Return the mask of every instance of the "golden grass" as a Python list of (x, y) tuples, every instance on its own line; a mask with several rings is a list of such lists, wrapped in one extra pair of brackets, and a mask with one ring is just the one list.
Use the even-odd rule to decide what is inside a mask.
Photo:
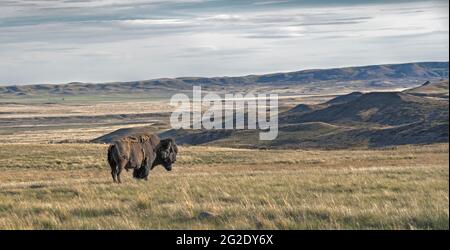
[(169, 111), (173, 109), (170, 105), (168, 101), (162, 101), (159, 100), (155, 101), (132, 101), (110, 102), (104, 102), (84, 103), (80, 102), (74, 103), (32, 103), (10, 104), (4, 104), (0, 103), (0, 118), (6, 119), (7, 118), (19, 118), (42, 117), (59, 117), (82, 116), (93, 116), (113, 114), (130, 114), (153, 113), (164, 111)]
[[(124, 183), (120, 185), (112, 183), (105, 157), (106, 145), (78, 144), (0, 144), (0, 229), (256, 229), (449, 229), (449, 195), (448, 143), (426, 146), (407, 146), (386, 150), (338, 150), (334, 151), (264, 150), (233, 149), (209, 147), (181, 147), (179, 158), (172, 172), (166, 172), (160, 167), (152, 171), (148, 182), (133, 180), (130, 173), (124, 173)], [(200, 216), (207, 211), (211, 216)]]
[[(0, 103), (0, 141), (4, 143), (14, 143), (18, 142), (29, 143), (44, 143), (66, 141), (89, 141), (101, 136), (119, 129), (144, 126), (140, 120), (136, 121), (127, 121), (127, 125), (119, 121), (111, 122), (111, 120), (103, 116), (108, 115), (162, 113), (170, 111), (174, 108), (169, 105), (168, 100), (150, 100), (146, 101), (115, 101), (104, 102), (48, 103)], [(146, 119), (144, 124), (149, 127), (156, 120), (150, 119)], [(75, 117), (82, 117), (85, 119), (75, 122), (70, 120)], [(48, 121), (41, 124), (38, 119)]]
[[(91, 127), (87, 127), (61, 128), (55, 129), (50, 126), (46, 128), (44, 127), (40, 130), (35, 126), (31, 129), (27, 131), (22, 131), (19, 133), (13, 131), (3, 135), (0, 132), (0, 140), (4, 143), (16, 143), (18, 142), (27, 144), (34, 143), (57, 143), (67, 141), (75, 141), (79, 142), (81, 141), (88, 142), (96, 138), (115, 131), (119, 129), (138, 127), (142, 127), (143, 125), (141, 122), (136, 124), (105, 125), (95, 125)], [(147, 123), (149, 124), (144, 125), (151, 125), (151, 123)]]

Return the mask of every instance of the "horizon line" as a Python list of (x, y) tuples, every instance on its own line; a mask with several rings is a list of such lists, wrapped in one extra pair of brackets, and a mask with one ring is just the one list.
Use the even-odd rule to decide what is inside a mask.
[(338, 69), (355, 68), (359, 68), (375, 66), (398, 65), (410, 64), (429, 63), (449, 63), (449, 60), (442, 61), (416, 61), (410, 62), (390, 63), (372, 64), (360, 65), (344, 66), (340, 67), (318, 68), (311, 68), (296, 70), (290, 70), (274, 72), (262, 73), (255, 73), (243, 75), (227, 76), (228, 75), (220, 76), (190, 76), (168, 77), (161, 77), (153, 78), (142, 80), (133, 80), (117, 81), (95, 82), (72, 81), (63, 83), (35, 83), (13, 84), (9, 85), (0, 83), (0, 88), (5, 87), (24, 86), (47, 85), (57, 85), (80, 84), (90, 84), (94, 85), (101, 84), (127, 83), (147, 81), (152, 81), (166, 79), (170, 79), (179, 80), (191, 78), (234, 78), (256, 76), (271, 75), (278, 74), (282, 74), (300, 72), (314, 70), (327, 70)]

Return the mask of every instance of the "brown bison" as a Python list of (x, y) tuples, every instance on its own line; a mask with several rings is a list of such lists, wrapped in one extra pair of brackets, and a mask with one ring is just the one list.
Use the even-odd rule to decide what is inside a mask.
[(174, 140), (170, 138), (162, 140), (156, 135), (148, 135), (141, 135), (126, 137), (113, 142), (108, 149), (108, 162), (111, 168), (111, 174), (114, 182), (121, 183), (120, 175), (123, 169), (128, 170), (133, 168), (133, 178), (148, 180), (149, 171), (158, 165), (163, 165), (167, 171), (171, 171), (172, 165), (176, 160), (176, 156), (178, 152), (177, 146)]

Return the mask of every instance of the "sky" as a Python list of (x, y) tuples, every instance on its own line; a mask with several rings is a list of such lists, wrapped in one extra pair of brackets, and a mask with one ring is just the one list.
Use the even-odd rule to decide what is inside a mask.
[(234, 76), (293, 71), (306, 69), (426, 61), (449, 61), (449, 1), (407, 1), (343, 0), (339, 1), (321, 0), (164, 0), (0, 0), (0, 85), (81, 82), (106, 82), (144, 80), (166, 77), (201, 76)]

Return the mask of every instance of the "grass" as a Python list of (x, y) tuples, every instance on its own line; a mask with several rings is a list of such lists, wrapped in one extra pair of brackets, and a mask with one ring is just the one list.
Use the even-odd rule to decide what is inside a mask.
[(124, 183), (120, 185), (112, 183), (105, 157), (106, 145), (82, 144), (0, 144), (0, 229), (334, 229), (449, 229), (449, 191), (448, 144), (441, 144), (425, 146), (408, 146), (383, 150), (337, 150), (333, 151), (263, 150), (236, 149), (207, 147), (181, 147), (179, 158), (172, 172), (166, 172), (160, 167), (152, 171), (148, 182), (133, 180), (130, 173), (125, 173)]
[[(167, 128), (168, 117), (167, 110), (171, 110), (167, 101), (162, 101), (158, 99), (147, 100), (142, 102), (137, 99), (133, 101), (114, 102), (114, 101), (103, 102), (56, 103), (47, 104), (19, 103), (0, 104), (0, 141), (4, 143), (14, 143), (18, 142), (27, 143), (43, 143), (67, 141), (89, 141), (98, 137), (122, 128), (136, 127), (147, 125), (151, 125), (155, 122), (159, 124), (154, 126), (156, 130), (159, 130)], [(141, 116), (129, 117), (137, 114)]]

